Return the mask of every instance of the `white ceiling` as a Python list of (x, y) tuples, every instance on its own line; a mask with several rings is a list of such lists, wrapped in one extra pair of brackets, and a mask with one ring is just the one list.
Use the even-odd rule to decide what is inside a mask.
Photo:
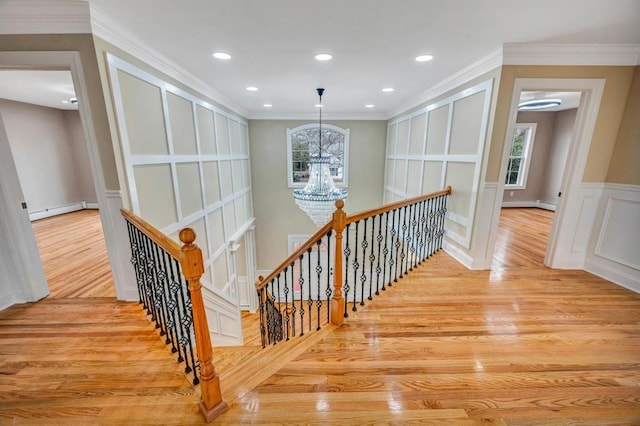
[(70, 99), (75, 97), (75, 92), (70, 71), (63, 71), (51, 70), (47, 71), (31, 70), (0, 70), (0, 98), (39, 105), (54, 108), (69, 110), (77, 109), (77, 104), (70, 103)]
[[(99, 17), (103, 30), (118, 34), (129, 43), (149, 47), (153, 55), (166, 58), (208, 86), (235, 109), (250, 118), (291, 118), (318, 114), (316, 87), (325, 87), (324, 116), (386, 118), (418, 100), (425, 100), (419, 96), (462, 69), (496, 52), (506, 43), (565, 44), (640, 44), (640, 0), (347, 0), (215, 0), (89, 0), (94, 18)], [(230, 53), (233, 58), (225, 63), (210, 56), (217, 49)], [(425, 53), (436, 55), (432, 62), (416, 63), (413, 57)], [(321, 52), (333, 54), (333, 61), (317, 62), (313, 56)], [(395, 92), (383, 93), (382, 87), (395, 87)], [(259, 87), (257, 92), (245, 91), (248, 85)], [(274, 106), (269, 109), (262, 107), (266, 102)], [(365, 108), (364, 104), (374, 104), (375, 108)]]

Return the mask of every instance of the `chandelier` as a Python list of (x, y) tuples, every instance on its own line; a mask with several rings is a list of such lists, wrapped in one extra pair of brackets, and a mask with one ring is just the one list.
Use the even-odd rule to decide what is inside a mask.
[(324, 92), (324, 88), (318, 88), (317, 91), (320, 101), (320, 110), (318, 140), (319, 151), (316, 155), (310, 152), (309, 171), (309, 176), (308, 181), (305, 187), (301, 189), (294, 189), (293, 196), (297, 205), (305, 212), (318, 227), (325, 225), (331, 218), (335, 209), (334, 204), (336, 200), (347, 198), (347, 190), (336, 187), (330, 170), (331, 156), (323, 156), (322, 143), (322, 96)]

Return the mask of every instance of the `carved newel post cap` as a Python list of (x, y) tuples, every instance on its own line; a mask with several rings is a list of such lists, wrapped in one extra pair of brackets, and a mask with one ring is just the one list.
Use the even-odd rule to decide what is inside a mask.
[(180, 231), (179, 236), (179, 238), (182, 243), (187, 245), (191, 245), (195, 240), (196, 239), (196, 235), (195, 231), (191, 228), (184, 228)]
[(341, 199), (340, 199), (335, 202), (336, 209), (342, 209), (344, 206), (344, 201)]

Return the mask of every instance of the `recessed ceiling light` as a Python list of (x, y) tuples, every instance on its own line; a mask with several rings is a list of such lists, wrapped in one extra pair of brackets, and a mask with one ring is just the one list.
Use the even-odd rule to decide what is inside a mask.
[(385, 87), (387, 88), (383, 88), (382, 91), (385, 92), (393, 92), (395, 89), (391, 87)]
[(249, 86), (245, 88), (247, 89), (245, 90), (250, 91), (258, 91), (258, 88), (254, 86)]
[(315, 107), (317, 108), (321, 108), (324, 106), (321, 104), (316, 104)]
[(434, 59), (434, 56), (430, 54), (422, 54), (424, 55), (419, 55), (415, 57), (415, 60), (418, 62), (426, 62), (431, 60)]
[(374, 108), (374, 105), (372, 104), (368, 104), (364, 106), (367, 108)]
[(263, 107), (268, 108), (270, 108), (274, 105), (270, 104), (263, 104)]
[(332, 55), (325, 53), (320, 53), (322, 54), (317, 54), (315, 57), (316, 60), (323, 61), (327, 61), (332, 59)]
[(65, 104), (68, 104), (70, 102), (66, 100), (62, 100), (61, 102)]
[(214, 58), (224, 60), (229, 60), (231, 57), (231, 55), (227, 53), (223, 52), (214, 52), (213, 55)]
[(558, 99), (538, 99), (536, 100), (527, 101), (519, 104), (519, 110), (537, 110), (551, 108), (561, 105), (562, 100)]

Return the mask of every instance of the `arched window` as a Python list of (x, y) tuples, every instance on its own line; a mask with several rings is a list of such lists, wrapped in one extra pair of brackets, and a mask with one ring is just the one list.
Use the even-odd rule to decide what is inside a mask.
[[(287, 171), (289, 187), (304, 187), (309, 178), (309, 158), (319, 154), (318, 134), (319, 130), (319, 123), (311, 123), (286, 130), (287, 138)], [(337, 187), (348, 187), (348, 165), (349, 129), (343, 129), (332, 125), (322, 124), (322, 156), (331, 158), (330, 169)]]

